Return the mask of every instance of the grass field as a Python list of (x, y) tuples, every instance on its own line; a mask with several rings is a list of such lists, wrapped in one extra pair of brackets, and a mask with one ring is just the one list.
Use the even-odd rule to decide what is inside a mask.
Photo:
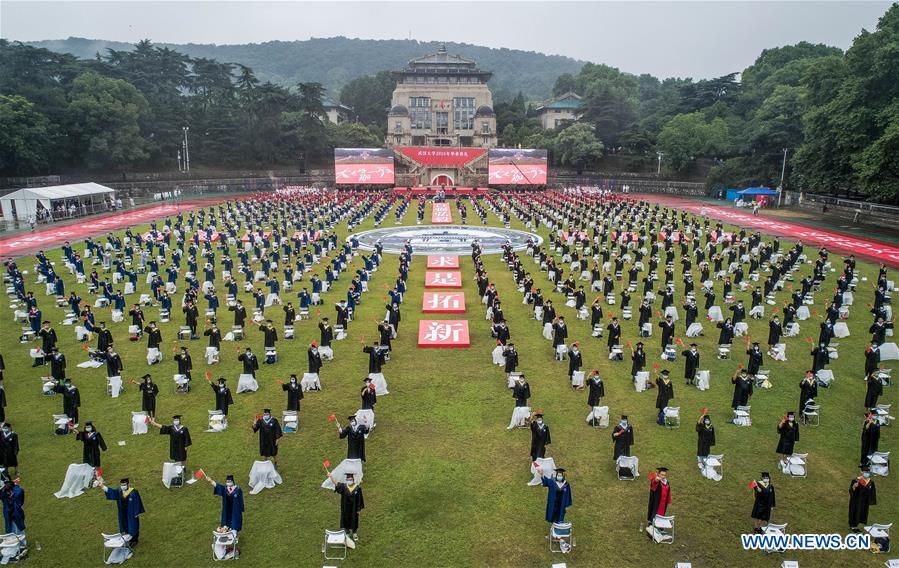
[[(384, 370), (391, 392), (376, 405), (378, 427), (368, 441), (360, 542), (342, 566), (544, 566), (565, 561), (570, 566), (669, 566), (688, 560), (695, 566), (779, 566), (784, 559), (799, 560), (801, 566), (882, 566), (885, 558), (865, 552), (765, 553), (741, 551), (739, 535), (750, 530), (751, 493), (746, 483), (769, 470), (778, 494), (774, 522), (789, 522), (789, 532), (847, 532), (848, 483), (857, 473), (864, 391), (862, 372), (875, 266), (859, 262), (860, 284), (849, 322), (852, 337), (840, 340), (840, 357), (832, 366), (837, 380), (820, 394), (824, 414), (819, 428), (804, 428), (796, 451), (809, 453), (809, 478), (788, 479), (777, 470), (776, 425), (786, 410), (798, 410), (799, 382), (810, 363), (805, 336), (817, 336), (817, 322), (805, 322), (800, 337), (786, 339), (788, 363), (767, 362), (775, 388), (756, 392), (752, 401), (753, 427), (740, 429), (730, 424), (731, 376), (745, 354), (723, 362), (713, 358), (717, 329), (699, 339), (703, 369), (711, 369), (712, 387), (704, 393), (682, 384), (683, 358), (670, 365), (684, 426), (670, 431), (655, 425), (655, 392), (634, 393), (629, 364), (607, 361), (604, 341), (590, 338), (589, 322), (578, 321), (559, 295), (549, 294), (570, 325), (569, 341), (580, 340), (586, 368), (600, 368), (612, 417), (627, 413), (635, 427), (634, 455), (640, 457), (641, 477), (633, 482), (617, 481), (612, 463), (611, 431), (588, 427), (586, 393), (570, 389), (566, 363), (558, 363), (499, 256), (484, 256), (485, 265), (498, 290), (532, 393), (531, 405), (543, 409), (554, 440), (547, 453), (568, 470), (574, 503), (568, 517), (576, 529), (577, 547), (567, 556), (549, 554), (544, 517), (545, 489), (529, 486), (529, 432), (505, 430), (514, 404), (502, 370), (490, 364), (493, 342), (477, 292), (471, 258), (461, 257), (471, 336), (471, 349), (421, 350), (416, 346), (425, 268), (424, 257), (415, 257), (391, 361)], [(359, 408), (358, 389), (368, 367), (358, 337), (375, 337), (374, 318), (383, 318), (385, 286), (396, 278), (397, 257), (386, 255), (350, 327), (348, 340), (334, 344), (336, 361), (324, 364), (321, 393), (308, 393), (302, 405), (300, 432), (284, 436), (279, 450), (283, 486), (247, 497), (239, 563), (320, 566), (323, 529), (339, 526), (338, 496), (321, 489), (323, 458), (338, 463), (346, 453), (327, 415), (345, 416)], [(133, 385), (117, 400), (105, 395), (105, 369), (77, 369), (84, 355), (71, 327), (61, 326), (64, 312), (30, 280), (46, 319), (53, 321), (73, 380), (82, 394), (81, 421), (92, 420), (111, 448), (103, 456), (104, 476), (111, 481), (127, 475), (141, 492), (147, 512), (142, 518), (141, 542), (130, 566), (199, 566), (211, 564), (211, 533), (219, 523), (219, 500), (205, 483), (168, 491), (161, 484), (161, 465), (168, 457), (168, 438), (157, 435), (131, 436), (130, 411), (140, 409), (140, 394)], [(61, 398), (41, 396), (39, 369), (32, 369), (26, 348), (18, 343), (19, 330), (8, 312), (0, 321), (0, 346), (6, 362), (7, 416), (21, 437), (20, 472), (27, 495), (28, 563), (37, 566), (89, 566), (101, 563), (101, 532), (116, 532), (115, 507), (96, 489), (71, 501), (55, 499), (68, 464), (81, 461), (81, 443), (52, 434), (51, 413), (61, 412)], [(205, 339), (189, 342), (195, 363), (193, 393), (174, 394), (170, 377), (177, 371), (169, 348), (164, 362), (147, 370), (144, 342), (127, 342), (127, 321), (112, 326), (128, 379), (150, 371), (161, 388), (157, 412), (163, 424), (179, 413), (193, 434), (189, 463), (220, 481), (231, 472), (243, 486), (259, 448), (250, 420), (267, 406), (279, 417), (286, 399), (275, 381), (306, 370), (306, 345), (319, 337), (315, 320), (297, 324), (297, 339), (278, 342), (280, 363), (259, 369), (260, 391), (236, 396), (227, 432), (204, 434), (207, 410), (214, 407), (213, 395), (203, 381)], [(669, 466), (673, 497), (669, 511), (678, 517), (674, 545), (653, 545), (639, 529), (646, 513), (647, 473), (657, 465)], [(708, 407), (717, 430), (715, 453), (725, 454), (724, 480), (716, 483), (702, 478), (696, 466), (694, 424), (701, 407)], [(871, 522), (896, 520), (896, 475), (877, 479), (879, 504), (872, 509)], [(223, 343), (221, 364), (209, 369), (235, 387), (239, 368), (233, 344)], [(333, 303), (346, 293), (347, 273), (324, 298), (323, 314), (334, 319)], [(182, 315), (162, 326), (164, 343), (172, 346)], [(767, 337), (767, 318), (749, 321), (751, 336)], [(658, 334), (647, 342), (648, 364), (659, 360)], [(262, 353), (262, 334), (252, 329), (245, 344)], [(881, 450), (893, 449), (893, 428), (882, 429)], [(545, 275), (525, 257), (539, 286), (548, 291)], [(624, 338), (634, 340), (637, 323), (624, 321)], [(677, 304), (682, 300), (680, 265), (676, 263)], [(284, 321), (279, 308), (266, 313), (277, 325)], [(18, 261), (33, 280), (33, 259)], [(406, 211), (405, 224), (415, 223), (415, 206)], [(97, 319), (111, 323), (108, 310), (97, 310)], [(881, 402), (895, 402), (893, 389), (888, 388)], [(61, 267), (59, 248), (48, 254)], [(232, 317), (226, 312), (221, 327), (230, 328)], [(157, 308), (147, 308), (148, 319), (156, 319)], [(357, 230), (373, 228), (371, 217)], [(75, 279), (65, 273), (67, 292)], [(75, 287), (82, 297), (89, 299), (84, 286)], [(344, 223), (337, 230), (342, 239), (347, 233)], [(749, 305), (749, 293), (737, 294)], [(500, 224), (491, 212), (488, 223)], [(525, 229), (513, 218), (512, 228)]]

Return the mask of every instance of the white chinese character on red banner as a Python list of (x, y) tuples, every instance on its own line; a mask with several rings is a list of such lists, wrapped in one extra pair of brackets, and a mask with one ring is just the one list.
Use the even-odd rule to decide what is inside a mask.
[(433, 321), (429, 325), (425, 337), (428, 341), (441, 342), (449, 340), (455, 342), (459, 341), (461, 332), (464, 326), (460, 323), (439, 322)]

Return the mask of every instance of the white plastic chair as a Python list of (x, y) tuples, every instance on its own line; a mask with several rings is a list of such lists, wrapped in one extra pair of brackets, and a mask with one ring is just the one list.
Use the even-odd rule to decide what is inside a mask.
[(212, 555), (213, 561), (219, 561), (235, 559), (239, 558), (238, 535), (234, 530), (223, 532), (213, 531)]
[[(636, 456), (619, 456), (615, 463), (617, 476), (619, 480), (627, 480), (631, 481), (635, 479), (639, 476), (638, 467), (639, 461)], [(623, 473), (625, 469), (630, 473)]]
[(655, 515), (651, 528), (653, 541), (657, 543), (673, 544), (674, 540), (674, 526), (675, 516), (669, 516)]
[(332, 560), (342, 560), (346, 559), (347, 553), (347, 548), (346, 541), (348, 537), (345, 530), (333, 531), (325, 529), (324, 540), (322, 546), (322, 550), (325, 559)]
[[(787, 523), (781, 524), (770, 523), (762, 528), (764, 535), (773, 536), (778, 536), (786, 534)], [(785, 550), (783, 549), (771, 548), (766, 549), (766, 553), (778, 552), (782, 552)]]
[(872, 475), (875, 475), (885, 477), (889, 475), (890, 460), (889, 461), (890, 452), (875, 452), (868, 456), (870, 470)]
[(807, 453), (801, 454), (795, 453), (789, 456), (788, 455), (786, 462), (782, 464), (782, 470), (785, 475), (798, 478), (805, 478), (807, 475)]
[(220, 432), (227, 429), (228, 423), (227, 416), (222, 413), (224, 412), (217, 410), (208, 410), (208, 428), (207, 432)]
[(736, 426), (747, 427), (752, 425), (750, 410), (751, 410), (751, 404), (746, 406), (737, 406), (733, 413), (733, 422)]
[(111, 534), (101, 533), (103, 540), (103, 551), (102, 556), (104, 564), (122, 564), (131, 557), (133, 553), (129, 545), (132, 536), (119, 533)]
[(891, 408), (891, 404), (878, 404), (875, 409), (875, 415), (879, 423), (883, 426), (889, 426), (895, 418), (890, 415)]
[(572, 524), (568, 522), (555, 522), (551, 524), (549, 534), (549, 544), (551, 552), (559, 552), (566, 553), (570, 551), (570, 548), (575, 546), (575, 539), (572, 528)]
[(820, 418), (821, 406), (816, 404), (807, 403), (802, 412), (802, 417), (805, 424), (806, 425), (811, 427), (820, 425)]
[(665, 427), (670, 428), (680, 428), (680, 422), (679, 407), (665, 407), (663, 410), (664, 419), (664, 423)]

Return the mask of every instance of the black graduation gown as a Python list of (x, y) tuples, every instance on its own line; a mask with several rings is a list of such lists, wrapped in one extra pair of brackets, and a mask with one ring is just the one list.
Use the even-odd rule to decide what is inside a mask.
[(249, 374), (255, 376), (255, 371), (259, 369), (258, 358), (253, 354), (241, 353), (243, 354), (238, 355), (238, 360), (243, 362), (243, 374)]
[(222, 391), (217, 384), (212, 384), (211, 387), (214, 393), (216, 402), (216, 410), (221, 412), (227, 417), (229, 406), (234, 403), (232, 393), (229, 388), (225, 387)]
[(337, 483), (334, 491), (341, 495), (341, 511), (340, 528), (354, 533), (358, 531), (359, 517), (359, 512), (364, 509), (364, 498), (361, 487), (357, 484), (351, 491), (350, 487), (343, 483)]
[(105, 353), (107, 349), (113, 342), (111, 331), (107, 329), (98, 330), (98, 345), (97, 349), (102, 353)]
[(58, 353), (54, 356), (50, 356), (49, 359), (51, 367), (51, 376), (58, 381), (65, 379), (66, 373), (66, 359), (63, 353)]
[(614, 449), (613, 460), (617, 460), (621, 456), (630, 456), (630, 448), (634, 443), (634, 439), (633, 428), (629, 424), (625, 429), (621, 424), (617, 424), (614, 428), (612, 433), (612, 437), (614, 444)]
[(154, 383), (150, 383), (148, 384), (144, 382), (138, 386), (142, 393), (142, 410), (149, 413), (151, 415), (155, 415), (156, 407), (156, 398), (159, 392), (159, 387)]
[(530, 453), (532, 460), (545, 457), (546, 444), (551, 444), (551, 438), (550, 431), (547, 425), (543, 424), (542, 429), (535, 421), (530, 424), (531, 433), (532, 435)]
[[(6, 422), (5, 409), (7, 405), (7, 400), (6, 396), (5, 389), (1, 384), (0, 387), (0, 422)], [(2, 377), (2, 370), (0, 370), (0, 377)], [(0, 369), (2, 369), (1, 365)]]
[(703, 423), (696, 424), (697, 440), (697, 456), (704, 457), (708, 456), (712, 447), (716, 444), (715, 435), (715, 429), (711, 426), (707, 428)]
[(518, 352), (513, 348), (504, 351), (505, 363), (504, 371), (507, 373), (515, 372), (518, 364)]
[(516, 381), (512, 389), (516, 407), (524, 407), (528, 406), (528, 402), (527, 402), (531, 395), (528, 382), (520, 383)]
[(721, 345), (731, 344), (733, 340), (733, 324), (725, 324), (725, 322), (719, 322), (716, 326), (722, 330), (719, 335), (718, 344)]
[(80, 391), (76, 388), (68, 389), (63, 385), (58, 385), (53, 388), (55, 392), (63, 395), (63, 413), (69, 417), (73, 422), (77, 422), (78, 416), (78, 409), (80, 406)]
[(751, 518), (760, 520), (769, 521), (772, 510), (776, 505), (776, 493), (773, 485), (769, 483), (766, 488), (757, 482), (754, 488), (754, 502), (751, 514)]
[(171, 461), (182, 462), (187, 460), (187, 449), (191, 444), (191, 438), (187, 427), (183, 426), (177, 429), (173, 426), (162, 426), (160, 429), (160, 435), (168, 435), (170, 438), (170, 449), (169, 453)]
[(17, 457), (19, 450), (19, 445), (18, 434), (12, 431), (7, 435), (0, 433), (0, 465), (6, 468), (11, 467), (18, 467)]
[[(663, 492), (667, 486), (667, 495), (666, 502), (670, 502), (671, 496), (671, 489), (670, 484), (666, 485), (657, 480), (656, 482), (651, 484), (650, 493), (648, 504), (648, 510), (647, 519), (650, 524), (658, 513), (659, 508), (663, 498)], [(664, 510), (667, 510), (667, 504)]]
[(878, 399), (883, 394), (883, 385), (879, 378), (869, 378), (866, 380), (867, 384), (866, 395), (864, 404), (866, 408), (872, 408), (876, 406)]
[(819, 346), (813, 349), (810, 354), (813, 357), (812, 372), (815, 373), (819, 370), (823, 369), (830, 362), (828, 353), (826, 348), (822, 348)]
[(849, 522), (850, 528), (854, 528), (861, 524), (866, 524), (868, 520), (868, 511), (870, 506), (876, 505), (876, 488), (873, 480), (868, 480), (866, 484), (857, 479), (853, 479), (849, 488)]
[(287, 392), (287, 410), (292, 411), (300, 411), (300, 402), (304, 397), (303, 390), (298, 380), (295, 384), (287, 383), (282, 385), (282, 390)]
[(308, 365), (308, 372), (314, 374), (318, 374), (323, 365), (322, 360), (321, 354), (316, 350), (314, 353), (311, 348), (307, 351)]
[(769, 332), (767, 341), (768, 345), (776, 345), (779, 341), (782, 335), (783, 331), (781, 324), (773, 321), (769, 321)]
[(778, 454), (787, 455), (791, 455), (793, 452), (795, 444), (800, 439), (799, 427), (798, 423), (785, 422), (778, 425), (777, 429), (779, 434), (779, 440), (776, 451)]
[(700, 359), (700, 355), (698, 351), (694, 354), (692, 350), (686, 350), (681, 353), (685, 358), (685, 363), (684, 378), (690, 380), (694, 379), (699, 369)]
[(361, 409), (366, 410), (373, 410), (374, 406), (377, 401), (377, 396), (375, 390), (369, 387), (364, 387), (361, 392), (361, 402), (362, 406)]
[(662, 330), (661, 335), (661, 348), (664, 349), (667, 345), (671, 344), (674, 336), (675, 330), (675, 325), (673, 322), (669, 323), (667, 321), (663, 321), (658, 324)]
[(272, 417), (267, 424), (262, 418), (257, 420), (253, 426), (253, 431), (259, 433), (259, 441), (260, 455), (264, 457), (273, 457), (278, 455), (278, 448), (276, 441), (283, 436), (282, 430), (280, 424), (276, 418)]
[(607, 327), (607, 344), (610, 351), (614, 345), (618, 345), (621, 335), (621, 328), (620, 324), (616, 325), (612, 325), (611, 322)]
[(632, 362), (631, 377), (635, 376), (638, 372), (642, 371), (645, 366), (646, 362), (646, 356), (645, 351), (635, 351), (632, 355)]
[(220, 330), (217, 328), (211, 328), (204, 331), (204, 336), (208, 336), (209, 338), (208, 346), (210, 347), (219, 348), (222, 338)]
[(107, 377), (111, 377), (120, 376), (123, 369), (123, 363), (120, 356), (116, 353), (113, 355), (109, 355), (108, 353), (102, 356), (105, 360), (107, 369)]
[(344, 427), (340, 432), (340, 439), (347, 438), (347, 459), (359, 459), (364, 462), (366, 461), (365, 450), (365, 435), (369, 430), (368, 426), (358, 425), (355, 430), (349, 426)]
[(83, 442), (83, 462), (94, 467), (101, 467), (101, 450), (106, 451), (107, 447), (101, 434), (95, 431), (90, 433), (79, 431), (76, 435), (76, 440)]
[(669, 401), (674, 398), (673, 384), (670, 380), (666, 382), (661, 378), (656, 378), (657, 394), (656, 407), (659, 411), (668, 406)]
[(234, 311), (234, 326), (243, 326), (245, 322), (247, 314), (245, 306), (230, 306), (229, 311)]
[(732, 378), (732, 382), (734, 385), (734, 389), (731, 406), (734, 410), (739, 406), (748, 406), (749, 400), (753, 392), (754, 385), (752, 379), (748, 377), (744, 380), (740, 376)]
[(319, 344), (323, 347), (329, 347), (333, 339), (333, 329), (330, 325), (325, 327), (322, 323), (319, 324), (320, 334), (320, 339)]
[(880, 432), (880, 425), (876, 420), (869, 423), (867, 420), (863, 428), (861, 438), (861, 450), (859, 463), (863, 465), (868, 463), (868, 456), (878, 451)]
[(564, 344), (568, 336), (567, 325), (560, 323), (556, 323), (552, 325), (553, 331), (553, 347)]
[(880, 353), (879, 349), (875, 350), (867, 348), (865, 352), (865, 374), (867, 375), (877, 370), (880, 359)]
[(568, 355), (569, 361), (569, 372), (568, 370), (569, 377), (573, 376), (573, 372), (580, 371), (582, 364), (582, 355), (580, 352), (574, 353), (573, 351), (569, 351)]
[(58, 340), (57, 335), (54, 329), (51, 328), (47, 330), (41, 329), (38, 333), (42, 340), (42, 350), (45, 354), (49, 354), (52, 348), (55, 347)]
[(362, 351), (369, 355), (369, 373), (380, 373), (382, 368), (383, 360), (380, 349), (372, 346), (365, 346)]
[(751, 375), (756, 375), (760, 369), (763, 359), (763, 355), (761, 350), (757, 351), (751, 349), (747, 350), (747, 356), (749, 356), (747, 368), (747, 372)]
[(803, 379), (800, 383), (800, 391), (799, 412), (802, 413), (808, 401), (817, 397), (818, 393), (817, 381), (809, 382)]
[(154, 329), (148, 326), (144, 328), (144, 331), (147, 335), (147, 348), (149, 349), (154, 348), (158, 349), (162, 341), (161, 332), (158, 328)]
[(260, 329), (264, 335), (264, 347), (269, 348), (275, 348), (278, 337), (277, 330), (273, 327), (262, 326)]
[(593, 407), (598, 406), (601, 402), (602, 397), (604, 397), (604, 384), (602, 380), (596, 381), (591, 379), (587, 381), (588, 391), (588, 406)]

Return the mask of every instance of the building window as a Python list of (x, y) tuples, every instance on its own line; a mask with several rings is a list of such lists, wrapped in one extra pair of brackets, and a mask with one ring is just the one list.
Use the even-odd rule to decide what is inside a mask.
[(402, 127), (402, 122), (397, 121), (395, 124), (395, 132), (398, 133), (402, 133), (403, 128)]
[(454, 126), (456, 130), (470, 130), (474, 128), (475, 99), (471, 97), (456, 97), (453, 99), (454, 113)]
[(431, 129), (431, 101), (430, 97), (410, 97), (409, 102), (409, 110), (411, 126), (412, 129)]
[(486, 122), (482, 122), (482, 133), (484, 134), (488, 134), (490, 133), (490, 129), (489, 122), (484, 121)]

